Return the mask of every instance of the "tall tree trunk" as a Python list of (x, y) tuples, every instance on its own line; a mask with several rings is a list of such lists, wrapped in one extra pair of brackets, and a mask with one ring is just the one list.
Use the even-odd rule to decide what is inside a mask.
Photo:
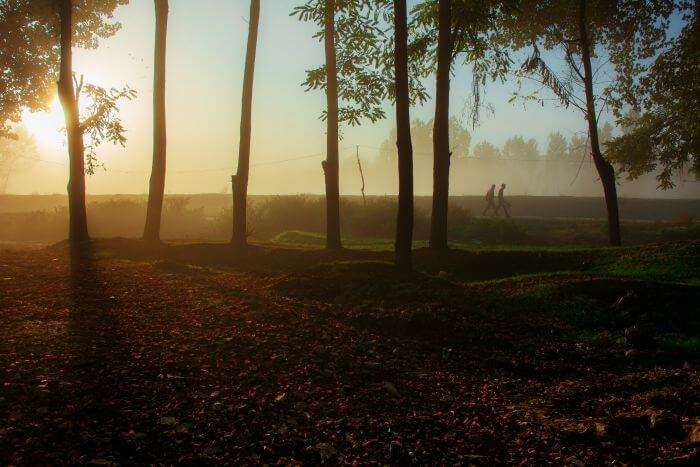
[(83, 137), (79, 119), (78, 99), (73, 82), (72, 57), (72, 0), (61, 0), (59, 13), (60, 17), (60, 70), (58, 84), (58, 94), (64, 113), (68, 144), (70, 167), (69, 180), (67, 188), (69, 201), (69, 240), (74, 243), (89, 240), (85, 200), (85, 184), (84, 151)]
[(153, 152), (152, 169), (149, 187), (149, 195), (145, 225), (143, 237), (145, 241), (156, 242), (160, 241), (160, 231), (164, 194), (166, 170), (166, 120), (165, 97), (166, 65), (166, 47), (168, 12), (169, 8), (168, 0), (154, 0), (156, 22), (154, 56), (153, 111)]
[(580, 0), (579, 15), (579, 25), (581, 56), (584, 68), (584, 82), (586, 98), (586, 117), (589, 129), (589, 135), (593, 159), (603, 186), (608, 217), (609, 239), (611, 245), (617, 246), (621, 244), (618, 203), (614, 167), (603, 157), (600, 147), (597, 118), (593, 86), (593, 76), (591, 62), (591, 47), (588, 30), (586, 4), (586, 0)]
[(336, 4), (335, 0), (326, 0), (325, 33), (325, 51), (327, 82), (327, 159), (321, 163), (324, 173), (326, 192), (326, 249), (341, 249), (340, 224), (339, 170), (338, 139), (338, 86), (335, 41), (335, 12)]
[(232, 242), (233, 246), (244, 247), (247, 243), (247, 229), (246, 218), (247, 192), (249, 176), (251, 133), (252, 106), (254, 75), (260, 8), (260, 0), (251, 0), (248, 36), (242, 98), (242, 106), (240, 126), (240, 137), (237, 173), (232, 178), (233, 208), (233, 219)]
[(449, 193), (450, 150), (449, 143), (449, 110), (450, 74), (452, 50), (451, 37), (451, 0), (439, 0), (438, 60), (436, 86), (436, 103), (433, 134), (434, 168), (431, 225), (429, 244), (431, 248), (442, 249), (447, 249), (447, 225)]
[(399, 188), (398, 210), (396, 230), (395, 249), (395, 262), (398, 269), (406, 272), (412, 270), (412, 242), (414, 207), (413, 202), (413, 153), (410, 128), (407, 41), (407, 13), (406, 0), (394, 0), (395, 52), (394, 50), (395, 67), (396, 109)]

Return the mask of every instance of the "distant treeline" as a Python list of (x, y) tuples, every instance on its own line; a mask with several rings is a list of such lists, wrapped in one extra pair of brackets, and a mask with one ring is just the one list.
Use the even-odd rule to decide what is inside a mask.
[[(592, 161), (589, 141), (585, 135), (573, 133), (568, 137), (559, 131), (550, 132), (545, 145), (541, 145), (536, 139), (521, 135), (512, 135), (500, 146), (486, 140), (475, 142), (469, 130), (455, 117), (450, 122), (450, 146), (452, 150), (450, 182), (451, 193), (478, 194), (486, 191), (491, 184), (507, 183), (509, 194), (557, 196), (600, 196), (600, 183), (598, 174)], [(396, 193), (398, 189), (396, 141), (396, 132), (394, 128), (379, 147), (359, 146), (358, 150), (362, 160), (367, 192), (376, 194), (383, 193)], [(412, 123), (411, 132), (414, 151), (414, 180), (416, 193), (425, 194), (431, 193), (433, 182), (433, 121), (416, 119)], [(638, 197), (652, 197), (658, 194), (655, 174), (651, 173), (632, 181), (621, 178), (622, 192)], [(359, 193), (360, 181), (356, 158), (349, 155), (344, 161), (341, 174), (346, 192)], [(610, 123), (603, 123), (598, 131), (603, 146), (613, 138), (614, 129)], [(689, 189), (682, 183), (678, 183), (674, 190), (685, 192)], [(695, 175), (688, 173), (680, 176), (695, 181)]]

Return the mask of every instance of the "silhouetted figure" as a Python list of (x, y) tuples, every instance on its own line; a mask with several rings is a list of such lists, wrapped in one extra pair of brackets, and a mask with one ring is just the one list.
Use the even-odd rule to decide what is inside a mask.
[(498, 192), (498, 205), (495, 211), (497, 215), (502, 207), (506, 217), (510, 219), (510, 215), (508, 209), (511, 205), (505, 201), (504, 197), (504, 193), (506, 186), (504, 182), (500, 188)]
[(493, 210), (494, 214), (497, 214), (497, 210), (496, 206), (494, 202), (495, 196), (495, 190), (496, 186), (494, 183), (487, 192), (485, 197), (486, 199), (487, 205), (482, 214), (484, 217), (489, 210), (489, 209)]

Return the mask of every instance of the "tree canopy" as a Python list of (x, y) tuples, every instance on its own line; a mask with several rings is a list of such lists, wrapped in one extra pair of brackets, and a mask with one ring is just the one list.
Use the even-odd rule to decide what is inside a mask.
[[(364, 118), (373, 123), (386, 117), (382, 104), (385, 99), (394, 99), (393, 54), (393, 28), (389, 26), (393, 21), (393, 9), (389, 0), (336, 0), (335, 39), (338, 79), (339, 104), (339, 121), (353, 126), (359, 125)], [(306, 22), (313, 22), (320, 27), (313, 37), (322, 43), (325, 33), (324, 27), (326, 2), (322, 0), (309, 0), (308, 2), (293, 9), (291, 14)], [(420, 80), (425, 74), (423, 61), (410, 60), (409, 65), (409, 86), (412, 102), (424, 102), (429, 98)], [(308, 90), (326, 90), (326, 64), (308, 70), (306, 79), (303, 85)], [(409, 58), (414, 56), (413, 48), (409, 45)], [(322, 120), (326, 118), (325, 109), (321, 115)]]
[[(3, 78), (3, 85), (0, 89), (0, 134), (11, 133), (11, 124), (18, 122), (24, 109), (32, 111), (45, 110), (54, 94), (59, 58), (58, 25), (58, 6), (56, 0), (6, 0), (0, 3), (0, 28), (3, 32), (3, 46), (0, 50), (0, 68)], [(118, 6), (127, 4), (129, 0), (73, 0), (74, 20), (73, 45), (84, 48), (96, 48), (99, 40), (110, 36), (117, 32), (121, 26), (112, 16), (114, 11)]]
[(647, 73), (637, 81), (626, 82), (627, 107), (621, 102), (617, 103), (616, 109), (619, 114), (623, 109), (632, 108), (619, 118), (624, 134), (607, 143), (608, 154), (633, 180), (646, 173), (658, 170), (657, 177), (660, 189), (674, 188), (673, 176), (686, 168), (700, 178), (700, 120), (697, 115), (700, 104), (700, 27), (698, 23), (698, 1), (693, 9), (682, 10), (684, 25), (679, 35), (669, 41), (664, 51), (658, 55)]
[[(505, 79), (511, 67), (510, 48), (502, 27), (504, 17), (511, 14), (516, 2), (512, 0), (489, 1), (485, 0), (452, 0), (451, 5), (452, 12), (451, 16), (452, 22), (451, 38), (452, 42), (452, 68), (465, 65), (470, 67), (472, 73), (470, 117), (474, 126), (478, 122), (482, 103), (483, 88), (489, 81)], [(425, 76), (433, 73), (437, 62), (438, 36), (436, 32), (438, 25), (438, 0), (429, 0), (416, 4), (412, 11), (412, 58), (414, 62), (423, 63), (422, 67), (415, 69)]]

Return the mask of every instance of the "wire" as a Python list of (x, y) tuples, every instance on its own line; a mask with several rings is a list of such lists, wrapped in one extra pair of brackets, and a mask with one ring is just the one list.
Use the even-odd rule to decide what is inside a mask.
[(325, 154), (325, 152), (321, 152), (297, 157), (289, 158), (281, 160), (269, 161), (259, 162), (251, 165), (253, 167), (268, 165), (274, 165), (294, 161), (306, 159), (313, 158), (321, 156)]
[[(481, 160), (498, 162), (502, 161), (517, 162), (548, 163), (557, 163), (580, 164), (580, 161), (574, 160), (550, 160), (542, 158), (506, 158), (498, 157), (497, 158), (468, 156), (460, 159), (463, 160)], [(252, 168), (265, 166), (275, 165), (320, 157), (324, 155), (326, 151), (276, 160), (258, 162), (250, 165)], [(169, 170), (167, 174), (183, 174), (224, 172), (225, 171), (231, 172), (235, 169), (231, 166), (224, 167), (193, 169), (173, 170)], [(147, 174), (147, 170), (134, 170), (112, 169), (105, 168), (105, 171), (131, 175), (143, 175)], [(18, 155), (18, 157), (39, 162), (63, 166), (67, 166), (67, 164), (59, 161), (49, 160), (35, 157)], [(355, 145), (341, 148), (344, 151), (358, 147), (380, 151), (384, 148), (366, 145)], [(424, 152), (414, 152), (415, 155), (419, 155), (432, 156), (432, 153)], [(690, 182), (696, 182), (692, 180), (687, 180)]]
[(55, 161), (28, 156), (18, 155), (16, 157), (22, 158), (24, 159), (33, 160), (39, 162), (48, 163), (62, 166), (66, 166), (66, 164), (58, 161)]
[[(527, 162), (550, 163), (563, 163), (578, 164), (580, 161), (572, 160), (554, 160), (542, 158), (528, 158), (530, 159), (520, 158), (486, 157), (480, 157), (468, 156), (460, 159), (461, 160), (475, 160), (498, 161)], [(381, 148), (363, 145), (358, 145), (361, 147), (377, 150), (384, 150)], [(420, 152), (413, 152), (414, 155), (427, 155), (432, 156), (432, 153)]]

